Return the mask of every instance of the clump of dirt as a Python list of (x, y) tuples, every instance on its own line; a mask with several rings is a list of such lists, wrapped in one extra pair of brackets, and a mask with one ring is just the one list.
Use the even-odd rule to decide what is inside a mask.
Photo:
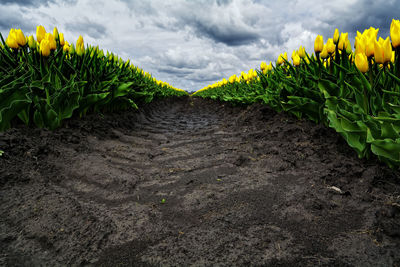
[(166, 265), (260, 265), (283, 266), (303, 265), (368, 266), (400, 266), (400, 175), (375, 160), (360, 160), (337, 133), (331, 129), (276, 112), (260, 104), (244, 107), (233, 107), (228, 104), (194, 98), (180, 98), (153, 102), (137, 111), (91, 115), (83, 119), (71, 119), (61, 128), (53, 132), (21, 126), (0, 134), (0, 148), (6, 152), (0, 158), (0, 265), (94, 265), (111, 266), (138, 265), (143, 266)]

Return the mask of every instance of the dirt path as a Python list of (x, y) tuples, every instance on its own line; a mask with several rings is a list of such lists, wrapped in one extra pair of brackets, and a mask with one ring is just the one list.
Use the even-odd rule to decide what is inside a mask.
[[(91, 115), (82, 120), (73, 119), (63, 128), (53, 132), (22, 127), (0, 134), (0, 148), (6, 152), (0, 159), (0, 265), (80, 265), (90, 264), (110, 266), (139, 265), (251, 265), (291, 266), (295, 265), (378, 266), (400, 266), (400, 175), (375, 161), (360, 161), (335, 132), (307, 121), (300, 121), (284, 114), (279, 114), (257, 104), (247, 108), (236, 108), (200, 99), (180, 99), (154, 102), (138, 113), (131, 112), (109, 115)], [(331, 186), (339, 187), (342, 193), (335, 191)]]

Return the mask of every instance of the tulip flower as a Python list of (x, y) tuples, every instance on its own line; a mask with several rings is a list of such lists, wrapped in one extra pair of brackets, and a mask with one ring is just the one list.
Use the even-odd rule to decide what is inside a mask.
[(37, 26), (36, 34), (37, 38), (37, 41), (40, 43), (45, 37), (46, 32), (44, 27), (41, 25), (39, 26)]
[(346, 50), (348, 44), (347, 40), (348, 42), (348, 33), (342, 33), (340, 36), (340, 38), (338, 44), (338, 49), (341, 50)]
[(298, 53), (297, 53), (300, 58), (305, 58), (306, 56), (305, 48), (302, 46), (301, 45), (298, 51)]
[(390, 60), (391, 62), (392, 52), (392, 47), (390, 42), (389, 37), (383, 41), (381, 40), (384, 40), (380, 38), (379, 42), (375, 40), (374, 45), (374, 52), (375, 62), (379, 64), (384, 64), (389, 62)]
[(300, 57), (297, 53), (293, 58), (293, 65), (295, 66), (299, 66), (300, 64)]
[(362, 53), (357, 53), (355, 59), (355, 64), (358, 69), (363, 73), (367, 72), (369, 67), (368, 64), (368, 60), (366, 55)]
[(394, 63), (395, 61), (395, 51), (392, 51), (392, 53), (391, 62)]
[(356, 48), (355, 52), (356, 54), (361, 53), (365, 53), (366, 49), (365, 50), (365, 45), (364, 41), (362, 37), (358, 37), (358, 35), (355, 40)]
[(400, 20), (394, 20), (393, 18), (390, 28), (390, 35), (392, 42), (393, 47), (395, 48), (400, 47)]
[(346, 52), (347, 54), (351, 54), (352, 53), (351, 44), (348, 38), (346, 41), (346, 47), (345, 45)]
[(10, 29), (9, 35), (8, 36), (6, 40), (6, 42), (7, 46), (14, 49), (18, 49), (19, 47), (17, 39), (17, 35), (16, 34), (15, 29)]
[(47, 39), (43, 39), (40, 43), (40, 51), (43, 56), (48, 57), (50, 54), (50, 43)]
[(76, 45), (77, 47), (80, 46), (84, 46), (84, 44), (83, 37), (80, 35), (77, 41)]
[(333, 39), (334, 44), (337, 45), (339, 41), (340, 33), (339, 35), (339, 30), (336, 28), (334, 32)]
[(321, 35), (317, 35), (317, 36), (314, 43), (314, 50), (317, 55), (318, 53), (322, 52), (324, 44), (323, 39), (323, 37)]
[(54, 39), (57, 40), (59, 37), (59, 33), (57, 27), (54, 27), (53, 32)]
[(230, 83), (234, 83), (236, 80), (236, 75), (231, 75), (233, 76), (229, 77), (229, 81)]
[(278, 57), (277, 64), (279, 65), (283, 64), (285, 61), (283, 60), (287, 60), (287, 53), (285, 52), (284, 54), (280, 54), (279, 59)]
[(320, 56), (323, 60), (324, 59), (328, 58), (329, 54), (328, 56), (327, 46), (325, 45), (324, 45), (322, 50), (320, 54)]
[(374, 44), (376, 37), (375, 39), (372, 37), (368, 38), (368, 36), (365, 43), (365, 53), (368, 58), (370, 58), (374, 56)]
[(63, 46), (64, 46), (65, 42), (64, 38), (64, 34), (62, 33), (60, 33), (59, 36), (60, 45)]
[(16, 38), (17, 42), (19, 45), (20, 46), (25, 46), (27, 41), (26, 42), (26, 38), (21, 29), (17, 29), (16, 31), (15, 29)]
[(326, 48), (329, 55), (332, 55), (335, 51), (335, 46), (334, 42), (332, 38), (329, 38), (326, 44)]
[(261, 70), (266, 69), (267, 65), (266, 62), (261, 62), (260, 66)]
[(45, 35), (45, 39), (48, 40), (50, 47), (51, 50), (55, 50), (57, 48), (57, 44), (54, 37), (51, 33), (46, 33)]
[(28, 38), (28, 42), (27, 40), (29, 48), (33, 50), (36, 48), (36, 43), (33, 36), (31, 34)]
[(68, 52), (70, 53), (68, 54), (72, 54), (71, 55), (75, 53), (75, 48), (73, 43), (72, 43), (69, 48)]

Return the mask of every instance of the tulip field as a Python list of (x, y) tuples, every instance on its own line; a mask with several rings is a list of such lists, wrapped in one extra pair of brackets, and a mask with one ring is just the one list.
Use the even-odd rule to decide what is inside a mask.
[(75, 46), (64, 39), (64, 35), (54, 28), (53, 32), (47, 32), (43, 26), (37, 26), (36, 39), (32, 36), (26, 37), (20, 29), (11, 29), (5, 41), (0, 34), (3, 43), (0, 48), (0, 131), (8, 130), (15, 121), (21, 121), (27, 125), (34, 125), (51, 129), (58, 128), (64, 120), (73, 116), (82, 116), (92, 111), (118, 110), (132, 108), (137, 109), (137, 104), (146, 103), (158, 98), (188, 95), (185, 91), (171, 86), (167, 83), (157, 80), (148, 73), (113, 54), (92, 46), (85, 47), (82, 35), (77, 41)]
[(372, 155), (376, 155), (379, 159), (393, 167), (400, 165), (400, 21), (393, 19), (390, 28), (390, 37), (377, 39), (378, 30), (372, 27), (361, 32), (357, 32), (353, 50), (347, 33), (339, 33), (337, 28), (332, 36), (324, 45), (323, 36), (317, 36), (314, 46), (314, 54), (308, 54), (302, 46), (292, 53), (290, 62), (286, 53), (280, 55), (275, 65), (262, 62), (258, 72), (252, 69), (247, 73), (242, 72), (240, 76), (235, 75), (199, 90), (192, 95), (196, 96), (232, 102), (249, 104), (260, 101), (278, 111), (288, 112), (299, 118), (306, 118), (317, 123), (322, 123), (336, 130), (357, 153), (359, 158), (368, 158)]
[(354, 41), (337, 29), (327, 41), (320, 34), (315, 39), (313, 52), (301, 46), (289, 56), (285, 51), (273, 62), (261, 62), (259, 67), (228, 77), (190, 94), (155, 78), (148, 72), (110, 52), (84, 42), (83, 36), (72, 41), (55, 27), (51, 32), (38, 25), (35, 34), (27, 37), (20, 29), (11, 29), (8, 34), (0, 35), (0, 266), (400, 266), (400, 20), (392, 19), (389, 36), (379, 37), (379, 29), (371, 27), (357, 34)]

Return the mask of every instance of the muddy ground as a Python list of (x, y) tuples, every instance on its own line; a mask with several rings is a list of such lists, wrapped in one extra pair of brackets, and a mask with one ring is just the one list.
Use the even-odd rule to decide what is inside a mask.
[(303, 266), (400, 266), (400, 174), (373, 160), (360, 160), (335, 131), (307, 121), (300, 121), (286, 114), (279, 114), (264, 106), (235, 107), (207, 100), (184, 98), (171, 100), (157, 101), (145, 107), (139, 112), (123, 112), (118, 114), (90, 115), (83, 119), (70, 119), (63, 127), (53, 132), (20, 126), (0, 134), (0, 149), (5, 151), (0, 158), (0, 265), (34, 266), (83, 265), (109, 266), (232, 265)]

